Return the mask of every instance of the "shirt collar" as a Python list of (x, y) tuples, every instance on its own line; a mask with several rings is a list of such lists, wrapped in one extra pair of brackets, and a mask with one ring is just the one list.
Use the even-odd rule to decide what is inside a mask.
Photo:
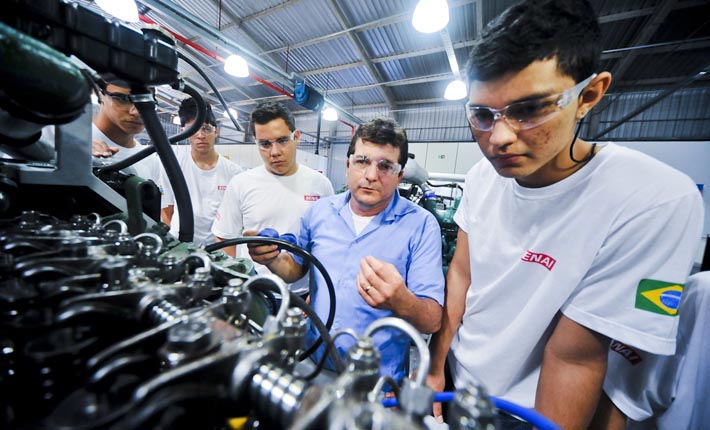
[[(412, 204), (407, 200), (399, 196), (399, 192), (395, 192), (388, 206), (380, 213), (376, 215), (374, 219), (381, 219), (386, 222), (393, 222), (399, 217), (403, 216), (415, 210), (416, 206)], [(348, 204), (351, 198), (351, 193), (348, 189), (346, 192), (336, 195), (334, 199), (331, 200), (331, 204), (336, 211), (339, 212)]]

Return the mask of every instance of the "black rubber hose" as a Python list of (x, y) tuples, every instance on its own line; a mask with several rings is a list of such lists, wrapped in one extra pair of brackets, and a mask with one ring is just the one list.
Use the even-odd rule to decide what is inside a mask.
[[(185, 138), (193, 135), (197, 133), (204, 123), (206, 116), (206, 108), (204, 100), (200, 94), (193, 88), (181, 83), (175, 86), (179, 89), (195, 99), (197, 107), (196, 118), (192, 125), (181, 132), (168, 138), (168, 141), (173, 144)], [(117, 162), (105, 167), (99, 168), (98, 173), (116, 171), (124, 169), (138, 162), (156, 152), (155, 146), (151, 145), (132, 155), (123, 160)]]
[[(209, 252), (221, 249), (228, 246), (250, 243), (262, 243), (279, 245), (279, 247), (307, 259), (311, 263), (317, 268), (325, 280), (328, 290), (330, 302), (329, 307), (329, 313), (325, 325), (328, 331), (332, 328), (336, 307), (335, 289), (332, 280), (321, 262), (314, 256), (307, 251), (289, 242), (279, 239), (257, 236), (252, 237), (244, 237), (229, 239), (205, 246), (204, 251)], [(304, 355), (309, 355), (321, 345), (323, 339), (319, 338)]]
[[(317, 369), (312, 374), (311, 378), (315, 377), (321, 370), (327, 358), (327, 354), (332, 353), (331, 357), (336, 370), (340, 374), (345, 369), (337, 350), (331, 347), (333, 341), (329, 333), (329, 329), (324, 324), (313, 308), (304, 300), (299, 296), (289, 291), (291, 307), (298, 307), (310, 318), (326, 345), (326, 349)], [(272, 292), (279, 292), (279, 290), (275, 285), (259, 284), (256, 283), (251, 286), (256, 290), (264, 294)], [(315, 348), (310, 348), (298, 356), (298, 361), (302, 361), (310, 356), (315, 350)]]
[[(167, 175), (175, 197), (175, 202), (180, 213), (179, 240), (183, 242), (192, 242), (194, 231), (194, 223), (193, 210), (189, 191), (185, 179), (166, 135), (161, 125), (155, 109), (155, 103), (152, 97), (143, 101), (136, 101), (134, 104), (145, 124), (146, 130), (152, 141)], [(187, 93), (187, 85), (185, 88)]]
[(230, 111), (229, 107), (220, 92), (199, 65), (178, 51), (178, 57), (187, 63), (196, 71), (200, 74), (210, 87), (219, 100), (225, 111), (237, 130), (244, 131), (242, 127), (238, 123)]
[(169, 143), (174, 144), (199, 132), (200, 129), (205, 122), (207, 115), (207, 109), (205, 100), (197, 90), (181, 81), (173, 87), (173, 88), (181, 91), (191, 96), (194, 100), (196, 104), (196, 116), (194, 122), (187, 128), (181, 132), (174, 135), (169, 138)]

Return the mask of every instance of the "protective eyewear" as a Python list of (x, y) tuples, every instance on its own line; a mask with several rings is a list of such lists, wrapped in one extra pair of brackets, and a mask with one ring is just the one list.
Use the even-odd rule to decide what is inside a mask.
[(270, 150), (275, 142), (280, 146), (283, 147), (294, 139), (296, 130), (293, 130), (290, 135), (270, 140), (262, 139), (257, 139), (256, 142), (259, 147), (259, 149), (264, 150)]
[[(105, 90), (101, 91), (106, 95), (110, 97), (116, 102), (120, 105), (127, 106), (133, 104), (133, 102), (131, 99), (131, 94), (118, 93)], [(155, 98), (155, 94), (153, 91), (152, 97), (154, 102), (156, 102)]]
[(528, 130), (551, 120), (577, 99), (583, 90), (598, 74), (594, 74), (572, 87), (560, 93), (539, 98), (512, 103), (500, 109), (496, 109), (491, 107), (466, 104), (467, 115), (469, 122), (474, 129), (486, 132), (491, 130), (499, 119), (505, 119), (506, 123), (515, 130)]
[(204, 133), (209, 134), (214, 132), (216, 128), (214, 126), (210, 125), (204, 125), (199, 129), (202, 130)]
[(350, 165), (356, 169), (362, 171), (366, 171), (373, 162), (375, 161), (378, 173), (391, 176), (398, 175), (402, 169), (401, 165), (386, 159), (373, 160), (366, 156), (351, 154), (348, 158)]

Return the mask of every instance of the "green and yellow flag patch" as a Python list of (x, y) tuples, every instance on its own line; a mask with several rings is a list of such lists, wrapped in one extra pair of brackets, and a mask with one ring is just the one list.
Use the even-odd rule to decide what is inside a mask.
[(684, 285), (680, 284), (650, 279), (642, 279), (637, 288), (635, 308), (664, 315), (673, 316), (677, 316)]

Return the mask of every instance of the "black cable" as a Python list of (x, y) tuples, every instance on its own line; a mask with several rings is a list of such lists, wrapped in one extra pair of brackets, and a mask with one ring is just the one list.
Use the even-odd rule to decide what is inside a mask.
[[(328, 356), (331, 352), (335, 351), (332, 357), (336, 357), (343, 367), (340, 357), (334, 347), (334, 342), (332, 338), (325, 341), (325, 350), (323, 354), (317, 364), (315, 369), (309, 374), (301, 377), (306, 381), (310, 381), (316, 377), (323, 369), (327, 360)], [(338, 367), (338, 364), (334, 359), (334, 364), (339, 374), (343, 371)]]
[(581, 128), (584, 118), (578, 123), (574, 137), (569, 149), (569, 154), (572, 161), (576, 163), (585, 163), (592, 159), (595, 154), (596, 143), (593, 143), (590, 151), (582, 160), (578, 160), (574, 158), (573, 149), (579, 134), (581, 130)]
[[(191, 96), (195, 99), (197, 108), (195, 121), (186, 129), (179, 133), (169, 137), (168, 141), (173, 144), (185, 138), (193, 135), (197, 133), (204, 123), (206, 116), (206, 108), (204, 100), (200, 94), (195, 89), (180, 82), (173, 87), (180, 90)], [(107, 166), (100, 168), (97, 173), (116, 171), (124, 169), (140, 161), (156, 152), (155, 146), (151, 145), (132, 155), (122, 160)]]
[(196, 71), (200, 74), (210, 87), (219, 100), (223, 107), (224, 107), (225, 111), (237, 130), (244, 131), (244, 130), (238, 123), (230, 111), (229, 107), (219, 91), (200, 66), (184, 55), (180, 52), (178, 52), (178, 57), (187, 63)]
[[(183, 242), (192, 242), (194, 231), (194, 221), (193, 210), (189, 191), (184, 177), (164, 130), (161, 125), (155, 109), (155, 103), (152, 97), (143, 101), (135, 101), (134, 104), (144, 122), (147, 131), (159, 156), (174, 193), (176, 206), (180, 213), (179, 228), (179, 240)], [(195, 95), (199, 95), (196, 90), (185, 85), (185, 92), (189, 94), (188, 89)], [(195, 102), (200, 105), (201, 98)]]
[[(320, 361), (318, 366), (309, 376), (304, 379), (308, 380), (314, 378), (322, 369), (329, 353), (333, 344), (333, 340), (329, 333), (329, 329), (325, 326), (320, 318), (315, 311), (306, 301), (296, 294), (289, 292), (292, 307), (294, 306), (300, 308), (312, 321), (326, 345), (326, 349)], [(254, 283), (253, 288), (263, 293), (272, 292), (280, 292), (276, 286), (271, 284), (260, 284)], [(335, 350), (332, 356), (334, 366), (339, 374), (344, 371), (344, 366), (338, 353)], [(312, 347), (300, 354), (297, 360), (302, 361), (306, 359), (315, 352), (316, 348)]]
[[(328, 331), (332, 328), (336, 307), (335, 289), (332, 280), (321, 262), (315, 257), (307, 251), (289, 242), (279, 239), (258, 236), (254, 237), (244, 237), (229, 239), (205, 246), (204, 250), (209, 253), (223, 248), (229, 246), (251, 243), (260, 243), (273, 244), (277, 245), (281, 248), (305, 258), (317, 268), (325, 280), (328, 290), (330, 300), (328, 317), (325, 325)], [(311, 347), (307, 352), (310, 354), (321, 345), (322, 338), (319, 338)]]
[(425, 183), (431, 187), (456, 188), (463, 191), (463, 188), (457, 183), (434, 184), (429, 181), (425, 181), (427, 182)]
[[(302, 309), (310, 318), (320, 333), (322, 341), (325, 342), (326, 348), (320, 361), (317, 368), (313, 371), (312, 375), (306, 377), (307, 380), (314, 378), (322, 369), (329, 353), (333, 353), (331, 357), (337, 373), (340, 374), (346, 369), (338, 352), (332, 348), (334, 342), (329, 333), (329, 330), (318, 316), (315, 310), (302, 298), (296, 294), (290, 292), (291, 303)], [(319, 346), (314, 342), (315, 348), (312, 346), (298, 357), (299, 361), (302, 361), (310, 356)]]

